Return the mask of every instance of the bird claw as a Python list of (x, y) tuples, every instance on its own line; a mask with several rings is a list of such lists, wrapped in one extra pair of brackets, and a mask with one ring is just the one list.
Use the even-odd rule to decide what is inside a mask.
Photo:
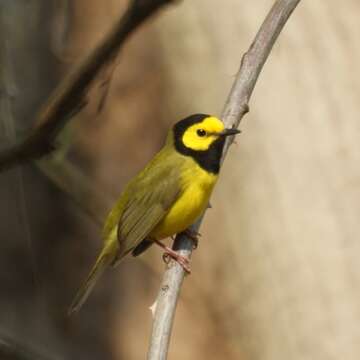
[(165, 264), (169, 264), (170, 260), (171, 262), (171, 257), (169, 253), (165, 252), (164, 252), (162, 256), (163, 260)]
[(177, 262), (183, 268), (186, 273), (190, 274), (191, 272), (189, 259), (183, 256), (176, 253), (175, 251), (170, 253), (170, 252), (165, 251), (163, 254), (163, 261), (167, 264), (169, 264), (171, 260), (173, 260)]
[(190, 263), (189, 259), (183, 256), (179, 255), (178, 255), (177, 259), (174, 259), (175, 261), (179, 263), (187, 274), (191, 274)]
[(189, 274), (191, 273), (191, 270), (189, 265), (191, 261), (187, 258), (179, 254), (174, 250), (164, 245), (161, 241), (155, 240), (155, 243), (164, 249), (165, 251), (162, 256), (164, 262), (168, 265), (172, 258), (175, 261), (180, 265), (181, 265), (185, 272)]

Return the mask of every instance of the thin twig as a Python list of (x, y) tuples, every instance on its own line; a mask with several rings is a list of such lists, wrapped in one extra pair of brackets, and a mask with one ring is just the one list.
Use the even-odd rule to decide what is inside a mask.
[[(248, 51), (243, 57), (241, 61), (241, 65), (227, 100), (222, 115), (222, 119), (227, 127), (237, 127), (243, 117), (249, 110), (248, 103), (259, 75), (266, 60), (278, 36), (291, 14), (301, 0), (277, 0), (271, 9), (256, 36)], [(171, 261), (165, 272), (156, 302), (153, 325), (147, 360), (165, 360), (167, 356), (171, 333), (176, 307), (185, 273), (182, 267), (174, 261)], [(193, 244), (192, 240), (185, 236), (181, 235), (176, 237), (174, 244), (174, 249), (178, 250), (181, 255), (190, 258), (192, 252)], [(233, 140), (229, 139), (225, 146), (223, 154), (223, 160)], [(198, 231), (202, 220), (201, 218), (197, 223), (192, 226), (192, 230)]]
[(31, 132), (23, 141), (0, 154), (0, 172), (27, 161), (39, 158), (53, 151), (55, 147), (54, 141), (59, 132), (71, 118), (85, 106), (87, 101), (86, 96), (89, 89), (100, 72), (115, 58), (124, 42), (133, 31), (153, 14), (163, 6), (174, 2), (174, 0), (132, 0), (126, 12), (121, 17), (110, 32), (100, 44), (63, 80), (41, 110), (37, 117), (36, 125)]

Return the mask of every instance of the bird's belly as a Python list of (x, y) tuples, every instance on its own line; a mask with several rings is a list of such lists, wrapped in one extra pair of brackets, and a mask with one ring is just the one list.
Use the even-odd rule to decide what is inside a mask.
[(162, 239), (173, 235), (185, 230), (188, 227), (201, 215), (208, 205), (210, 195), (216, 180), (215, 180), (203, 187), (202, 184), (195, 184), (188, 187), (170, 209), (168, 213), (160, 223), (155, 228), (151, 233), (150, 236), (158, 239)]

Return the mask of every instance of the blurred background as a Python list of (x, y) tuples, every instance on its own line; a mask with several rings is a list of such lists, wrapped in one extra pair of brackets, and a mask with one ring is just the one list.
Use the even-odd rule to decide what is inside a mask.
[[(192, 260), (193, 274), (186, 278), (177, 311), (168, 359), (242, 359), (247, 360), (360, 359), (360, 140), (360, 71), (360, 2), (354, 1), (302, 1), (283, 31), (260, 77), (250, 104), (251, 111), (241, 124), (242, 134), (231, 149), (201, 231), (203, 236)], [(136, 32), (126, 44), (116, 60), (91, 91), (90, 103), (71, 123), (59, 137), (60, 149), (52, 158), (0, 174), (0, 339), (11, 339), (44, 354), (46, 359), (144, 359), (151, 329), (150, 307), (157, 295), (164, 267), (159, 249), (151, 249), (139, 259), (128, 258), (116, 269), (107, 272), (80, 313), (72, 317), (66, 315), (67, 307), (91, 266), (101, 245), (101, 222), (128, 179), (138, 172), (162, 145), (168, 128), (179, 119), (196, 112), (220, 114), (243, 55), (272, 4), (272, 0), (238, 1), (197, 0), (185, 1), (164, 9)], [(7, 147), (23, 136), (33, 123), (35, 113), (64, 75), (98, 43), (127, 6), (124, 0), (1, 0), (0, 5), (0, 149)], [(97, 109), (107, 92), (106, 103), (101, 112)], [(13, 356), (0, 353), (0, 359), (19, 359)]]

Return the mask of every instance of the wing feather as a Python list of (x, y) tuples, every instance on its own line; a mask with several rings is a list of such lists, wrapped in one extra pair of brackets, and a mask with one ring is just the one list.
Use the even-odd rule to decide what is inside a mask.
[(120, 245), (119, 254), (119, 259), (140, 244), (164, 217), (175, 202), (181, 192), (180, 179), (180, 170), (178, 166), (167, 166), (163, 163), (161, 169), (148, 169), (147, 173), (140, 174), (134, 183), (130, 185), (128, 190), (130, 194), (118, 223), (118, 240)]

